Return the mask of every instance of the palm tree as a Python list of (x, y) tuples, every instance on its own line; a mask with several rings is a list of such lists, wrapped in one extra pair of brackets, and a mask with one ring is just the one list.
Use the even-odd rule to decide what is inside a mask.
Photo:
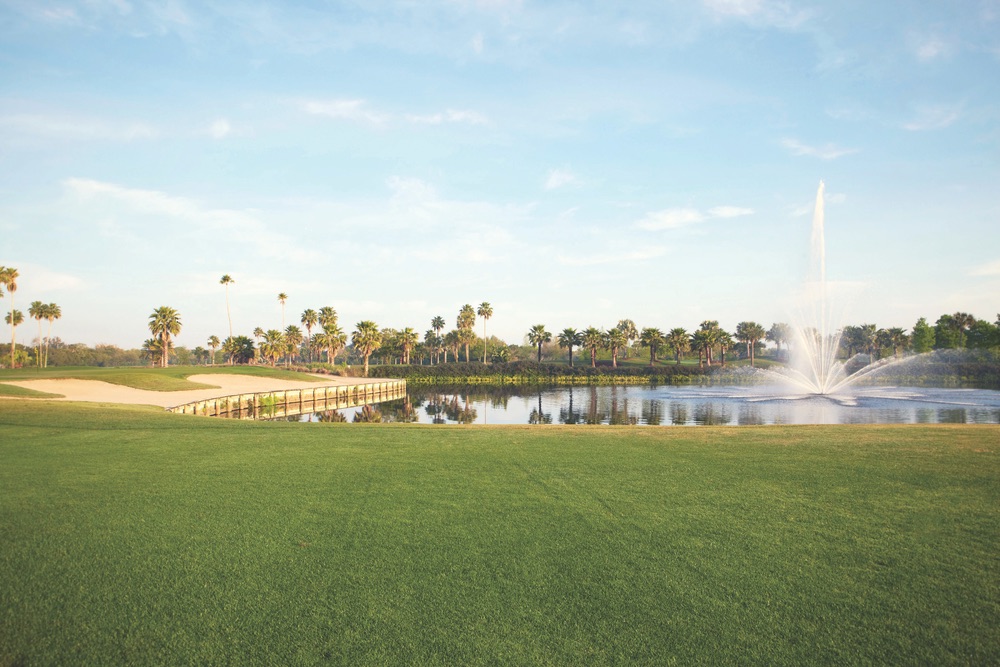
[(475, 336), (472, 332), (475, 324), (476, 314), (475, 310), (471, 304), (464, 304), (460, 310), (456, 323), (463, 343), (465, 347), (465, 352), (466, 362), (469, 362), (469, 347)]
[(181, 322), (179, 313), (173, 308), (163, 306), (153, 311), (149, 318), (149, 330), (161, 340), (161, 367), (167, 368), (169, 359), (169, 350), (171, 346), (171, 337), (178, 335), (181, 329)]
[[(17, 289), (17, 280), (19, 273), (17, 269), (12, 267), (0, 267), (0, 284), (7, 289), (10, 294), (11, 302), (11, 313), (15, 313), (13, 297)], [(15, 359), (16, 339), (16, 327), (18, 323), (15, 315), (11, 320), (11, 333), (12, 337), (11, 348), (11, 362), (10, 367), (14, 368)]]
[(716, 343), (720, 349), (720, 356), (721, 364), (724, 368), (726, 361), (726, 351), (730, 349), (734, 344), (731, 334), (720, 328), (716, 335)]
[(750, 360), (751, 367), (753, 367), (755, 362), (755, 350), (756, 344), (767, 336), (767, 332), (762, 325), (752, 321), (745, 321), (737, 324), (736, 331), (736, 340), (746, 344), (747, 355)]
[(766, 333), (766, 339), (775, 343), (778, 352), (780, 353), (782, 344), (787, 343), (791, 337), (791, 327), (786, 323), (774, 323), (770, 329)]
[(683, 328), (679, 327), (675, 327), (666, 335), (666, 345), (674, 351), (675, 359), (675, 363), (679, 366), (681, 354), (687, 351), (690, 347), (690, 339), (687, 331)]
[(142, 348), (143, 355), (149, 359), (151, 368), (154, 365), (156, 360), (162, 356), (162, 345), (161, 341), (155, 338), (145, 339)]
[(476, 313), (483, 319), (484, 333), (483, 339), (484, 341), (484, 347), (483, 362), (485, 365), (487, 358), (487, 347), (486, 326), (486, 322), (492, 317), (493, 313), (492, 307), (489, 303), (484, 301), (479, 306)]
[(41, 369), (42, 361), (42, 327), (41, 323), (44, 316), (45, 304), (38, 300), (31, 302), (28, 310), (29, 316), (37, 320), (39, 331), (37, 343), (36, 365)]
[(625, 334), (627, 340), (624, 346), (624, 352), (623, 359), (628, 359), (628, 351), (633, 341), (639, 337), (639, 333), (633, 320), (629, 319), (621, 319), (615, 327), (620, 330)]
[(263, 341), (260, 346), (261, 354), (265, 360), (270, 361), (270, 365), (274, 367), (286, 348), (283, 333), (278, 330), (272, 329), (265, 332), (263, 336)]
[(286, 345), (287, 354), (286, 361), (286, 366), (289, 366), (304, 339), (301, 330), (296, 325), (289, 325), (284, 332), (284, 337)]
[(604, 343), (604, 333), (599, 329), (595, 327), (589, 327), (581, 333), (581, 345), (589, 349), (591, 357), (592, 367), (596, 367), (596, 358), (597, 350), (603, 347)]
[[(233, 335), (229, 296), (229, 285), (235, 282), (233, 278), (228, 274), (224, 274), (220, 280), (220, 284), (224, 285), (226, 294), (227, 317), (229, 324), (229, 335), (231, 339)], [(213, 364), (214, 362), (214, 356), (213, 358)]]
[(52, 327), (54, 320), (61, 318), (61, 308), (55, 303), (46, 304), (45, 311), (45, 317), (49, 323), (48, 335), (46, 336), (45, 351), (45, 358), (43, 363), (43, 367), (47, 367), (47, 363), (49, 344), (51, 337)]
[(382, 342), (381, 333), (378, 327), (373, 321), (366, 320), (360, 322), (356, 325), (356, 329), (352, 334), (352, 343), (354, 347), (364, 358), (364, 374), (367, 378), (369, 366), (369, 358), (373, 352), (379, 348)]
[[(24, 315), (22, 311), (15, 309), (8, 312), (5, 317), (5, 322), (13, 328), (24, 322)], [(11, 368), (15, 368), (16, 358), (12, 353)]]
[(704, 350), (707, 364), (711, 367), (713, 360), (713, 348), (717, 345), (721, 332), (718, 321), (710, 320), (705, 320), (700, 325), (700, 330), (704, 333), (703, 337), (706, 343)]
[(893, 351), (894, 357), (898, 358), (900, 349), (906, 347), (909, 343), (909, 337), (902, 328), (896, 327), (888, 329), (888, 339)]
[(652, 367), (656, 360), (656, 355), (659, 348), (665, 344), (665, 339), (661, 330), (657, 328), (644, 328), (640, 335), (640, 341), (643, 346), (649, 348), (650, 352), (650, 361), (649, 365)]
[(288, 298), (287, 294), (283, 292), (279, 293), (277, 298), (281, 306), (282, 317), (282, 321), (281, 326), (284, 330), (285, 326), (285, 304)]
[(339, 352), (346, 347), (347, 341), (347, 334), (337, 325), (335, 317), (333, 321), (328, 320), (323, 333), (317, 335), (319, 345), (327, 350), (327, 362), (331, 364), (335, 364), (336, 357)]
[(711, 361), (710, 357), (711, 351), (711, 347), (713, 343), (711, 335), (709, 331), (703, 328), (699, 328), (690, 336), (690, 349), (697, 352), (699, 356), (699, 367), (704, 368), (704, 362), (706, 358), (711, 366)]
[(582, 343), (583, 335), (573, 328), (567, 328), (558, 334), (557, 338), (559, 347), (568, 348), (568, 362), (570, 367), (573, 367), (573, 347), (578, 346)]
[(461, 347), (461, 333), (457, 330), (450, 330), (443, 338), (445, 349), (445, 361), (447, 364), (447, 351), (451, 350), (456, 362), (459, 360), (458, 355), (459, 348)]
[(403, 364), (410, 364), (410, 352), (419, 343), (419, 336), (416, 331), (408, 326), (398, 333), (398, 341), (403, 353)]
[(318, 322), (325, 331), (330, 331), (332, 328), (337, 326), (338, 316), (334, 308), (330, 306), (322, 306), (318, 312)]
[(212, 366), (215, 360), (216, 352), (220, 345), (220, 341), (218, 337), (214, 335), (211, 335), (207, 342), (208, 347), (212, 350), (211, 355), (212, 353)]
[(311, 331), (314, 326), (318, 323), (319, 319), (317, 312), (312, 309), (306, 309), (301, 316), (301, 322), (307, 331), (306, 340), (309, 362), (312, 362), (312, 336)]
[(529, 344), (536, 345), (537, 347), (537, 359), (540, 364), (542, 351), (542, 344), (552, 341), (552, 334), (545, 330), (545, 326), (542, 324), (535, 324), (529, 331), (527, 335)]
[(612, 367), (617, 368), (618, 351), (628, 345), (628, 338), (626, 332), (616, 327), (609, 330), (605, 335), (605, 346), (611, 351), (612, 357)]
[(258, 326), (259, 327), (255, 327), (252, 333), (254, 337), (259, 344), (261, 338), (263, 337), (265, 332), (262, 328)]

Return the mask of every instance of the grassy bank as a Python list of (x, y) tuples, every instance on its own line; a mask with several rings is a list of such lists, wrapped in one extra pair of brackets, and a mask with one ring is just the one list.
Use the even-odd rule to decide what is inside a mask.
[(173, 366), (164, 368), (110, 367), (53, 367), (44, 369), (28, 368), (12, 370), (0, 369), (0, 395), (26, 395), (23, 389), (9, 385), (3, 385), (4, 381), (15, 381), (49, 379), (76, 379), (101, 381), (150, 391), (182, 391), (196, 389), (211, 388), (215, 385), (189, 381), (188, 376), (197, 375), (230, 374), (277, 378), (297, 381), (322, 380), (299, 372), (264, 366)]
[(1000, 657), (1000, 428), (968, 426), (696, 428), (530, 427), (476, 428), (232, 422), (170, 415), (155, 409), (9, 401), (0, 405), (0, 664), (238, 663), (243, 664), (750, 664), (996, 664)]

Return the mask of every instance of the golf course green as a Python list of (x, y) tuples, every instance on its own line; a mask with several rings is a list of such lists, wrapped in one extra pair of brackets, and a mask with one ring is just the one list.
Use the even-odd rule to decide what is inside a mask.
[(0, 412), (0, 665), (217, 664), (573, 664), (998, 664), (1000, 647), (1000, 428), (992, 426), (643, 427), (490, 427), (261, 423), (172, 415), (155, 408), (4, 399)]

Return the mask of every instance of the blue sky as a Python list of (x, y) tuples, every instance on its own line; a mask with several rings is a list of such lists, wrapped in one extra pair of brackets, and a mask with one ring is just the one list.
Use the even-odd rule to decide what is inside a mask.
[(63, 307), (54, 332), (66, 341), (141, 346), (151, 310), (166, 304), (180, 310), (184, 327), (176, 343), (193, 347), (228, 333), (221, 275), (233, 275), (230, 297), (236, 333), (282, 325), (277, 293), (288, 293), (286, 325), (308, 308), (335, 307), (347, 332), (361, 319), (424, 332), (435, 314), (453, 324), (461, 304), (490, 301), (495, 309), (488, 331), (518, 343), (529, 327), (609, 327), (627, 316), (643, 326), (694, 328), (708, 318), (731, 330), (741, 320), (788, 321), (791, 296), (806, 274), (813, 200), (820, 180), (826, 181), (827, 273), (850, 295), (849, 322), (911, 328), (917, 318), (962, 310), (993, 321), (1000, 307), (1000, 1), (815, 3), (748, 0), (607, 3), (470, 0), (411, 2), (145, 2), (138, 0), (3, 0), (0, 8), (0, 264), (20, 269), (16, 307), (37, 299)]

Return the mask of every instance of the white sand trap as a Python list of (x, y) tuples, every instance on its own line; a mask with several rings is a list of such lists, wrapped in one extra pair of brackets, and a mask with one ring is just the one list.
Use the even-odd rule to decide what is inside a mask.
[(312, 375), (323, 380), (318, 382), (285, 380), (255, 376), (218, 374), (214, 375), (192, 375), (188, 379), (195, 382), (217, 386), (219, 388), (176, 391), (152, 391), (132, 388), (100, 381), (73, 379), (51, 379), (3, 382), (10, 385), (63, 396), (55, 400), (148, 405), (167, 407), (234, 394), (276, 391), (348, 384), (361, 384), (382, 381), (375, 378), (349, 378), (337, 376)]

